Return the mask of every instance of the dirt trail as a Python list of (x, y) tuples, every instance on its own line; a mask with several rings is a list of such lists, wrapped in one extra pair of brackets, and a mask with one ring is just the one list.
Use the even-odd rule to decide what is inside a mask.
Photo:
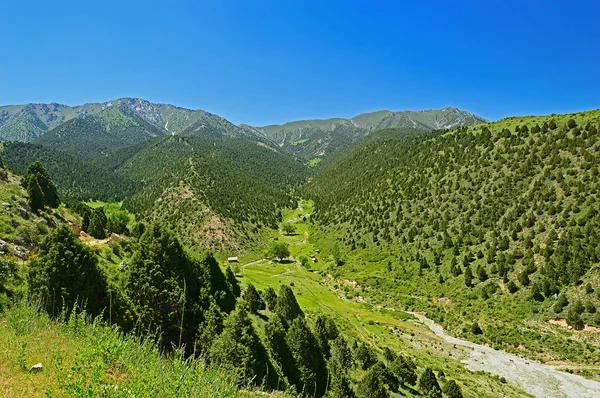
[(511, 383), (516, 385), (525, 391), (537, 397), (570, 397), (587, 398), (600, 397), (600, 383), (586, 379), (580, 376), (560, 371), (551, 366), (545, 365), (485, 346), (463, 340), (447, 335), (441, 326), (435, 323), (421, 314), (409, 312), (438, 336), (442, 338), (449, 343), (466, 347), (472, 348), (470, 358), (462, 361), (470, 371), (484, 371), (504, 378)]

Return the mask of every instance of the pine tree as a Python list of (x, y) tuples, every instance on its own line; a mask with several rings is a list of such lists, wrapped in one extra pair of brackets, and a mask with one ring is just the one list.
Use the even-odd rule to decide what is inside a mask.
[(27, 188), (28, 198), (28, 202), (30, 207), (33, 212), (37, 213), (44, 208), (45, 200), (43, 192), (36, 179), (32, 177), (28, 177)]
[(28, 282), (29, 289), (33, 296), (40, 298), (46, 311), (50, 314), (57, 316), (63, 306), (70, 310), (77, 304), (78, 308), (82, 308), (92, 315), (99, 315), (107, 304), (107, 283), (105, 278), (98, 267), (97, 259), (93, 252), (75, 236), (68, 226), (64, 225), (56, 228), (41, 242), (39, 258), (32, 261), (29, 267)]
[(349, 378), (346, 372), (343, 367), (336, 362), (330, 362), (328, 367), (329, 371), (330, 379), (328, 391), (328, 396), (335, 398), (354, 398), (355, 396), (354, 392), (350, 386)]
[(286, 341), (286, 329), (284, 322), (278, 314), (273, 314), (266, 323), (264, 327), (265, 340), (265, 344), (271, 354), (271, 356), (279, 365), (288, 382), (298, 390), (301, 390), (303, 386), (302, 379), (296, 363)]
[(264, 292), (264, 300), (266, 305), (266, 309), (270, 311), (274, 311), (277, 301), (277, 295), (275, 291), (272, 287), (268, 287)]
[(256, 289), (253, 284), (250, 283), (244, 292), (243, 298), (245, 302), (246, 302), (248, 306), (248, 310), (253, 314), (257, 314), (259, 310), (265, 309), (265, 304), (262, 298), (259, 293)]
[(340, 334), (339, 334), (336, 339), (331, 342), (331, 361), (337, 362), (343, 369), (350, 369), (354, 367), (354, 362), (353, 358), (352, 353), (345, 338)]
[(463, 398), (463, 395), (460, 388), (457, 383), (453, 380), (449, 380), (444, 386), (443, 391), (447, 398)]
[(372, 369), (367, 372), (359, 383), (357, 389), (357, 398), (389, 398), (389, 394), (380, 375), (377, 373), (377, 369)]
[(325, 392), (327, 381), (327, 373), (325, 361), (318, 343), (316, 339), (310, 330), (303, 317), (296, 317), (291, 323), (290, 327), (286, 335), (286, 341), (300, 372), (303, 384), (303, 390), (305, 394), (313, 396), (322, 396)]
[(324, 356), (327, 360), (330, 356), (330, 342), (338, 337), (339, 331), (334, 321), (329, 317), (320, 313), (315, 322), (314, 331), (315, 336), (320, 346)]
[(377, 358), (374, 352), (369, 346), (364, 343), (358, 345), (358, 348), (355, 350), (354, 355), (355, 360), (360, 366), (361, 370), (366, 370), (373, 366), (377, 362)]
[(97, 239), (104, 239), (106, 236), (106, 232), (107, 218), (102, 207), (91, 210), (91, 213), (88, 230), (87, 232), (93, 237)]
[(223, 331), (215, 340), (210, 351), (211, 362), (238, 375), (240, 385), (261, 385), (265, 384), (273, 388), (277, 385), (277, 375), (270, 362), (268, 356), (257, 335), (243, 305), (239, 307), (229, 315), (225, 321)]
[(417, 381), (416, 367), (414, 363), (408, 358), (402, 355), (399, 355), (390, 366), (391, 371), (394, 373), (403, 384), (408, 385), (414, 386)]
[(241, 296), (241, 290), (239, 284), (230, 266), (227, 266), (225, 273), (225, 275), (229, 289), (236, 298)]
[(420, 377), (418, 382), (418, 386), (422, 393), (431, 397), (436, 396), (442, 397), (442, 392), (440, 386), (434, 373), (432, 369), (428, 367)]
[(467, 266), (465, 270), (464, 275), (465, 284), (467, 287), (471, 287), (472, 285), (473, 275), (471, 270), (469, 266)]
[(36, 181), (43, 193), (44, 200), (44, 204), (54, 208), (58, 207), (60, 201), (56, 187), (43, 165), (38, 161), (29, 165), (22, 179), (22, 185), (28, 190), (33, 181)]
[(304, 317), (304, 314), (300, 307), (290, 286), (282, 285), (280, 289), (279, 294), (277, 298), (277, 303), (275, 307), (275, 312), (281, 316), (283, 320), (289, 322), (293, 321), (296, 317)]
[(211, 275), (218, 272), (224, 281), (224, 276), (213, 258), (208, 255), (201, 259), (195, 257), (184, 250), (180, 242), (172, 232), (158, 223), (153, 223), (148, 226), (138, 242), (129, 263), (129, 278), (126, 286), (126, 290), (144, 327), (154, 330), (159, 329), (162, 347), (170, 349), (174, 346), (185, 345), (188, 351), (192, 352), (194, 339), (204, 318), (204, 311), (208, 310), (211, 302), (211, 297), (217, 297), (217, 303), (225, 312), (230, 308), (224, 308), (220, 298), (227, 295), (222, 286), (215, 286), (211, 280), (220, 278)]
[(220, 308), (217, 304), (215, 300), (210, 300), (210, 304), (208, 310), (204, 312), (204, 318), (202, 322), (199, 326), (195, 341), (195, 347), (196, 353), (203, 357), (208, 357), (212, 345), (214, 341), (222, 332), (224, 325), (223, 326), (224, 315)]

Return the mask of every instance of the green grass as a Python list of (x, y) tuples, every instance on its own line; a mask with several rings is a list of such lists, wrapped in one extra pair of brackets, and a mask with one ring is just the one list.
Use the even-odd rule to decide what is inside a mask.
[[(173, 397), (177, 396), (220, 397), (259, 396), (259, 392), (245, 391), (239, 392), (233, 375), (207, 366), (201, 361), (186, 359), (178, 352), (164, 357), (152, 342), (134, 337), (121, 335), (115, 328), (108, 327), (99, 321), (88, 323), (84, 315), (72, 316), (64, 322), (53, 321), (30, 305), (22, 304), (13, 307), (0, 316), (0, 390), (3, 396), (59, 396), (80, 396)], [(28, 368), (37, 363), (42, 363), (43, 371), (31, 374)]]
[[(460, 360), (469, 356), (469, 351), (461, 347), (456, 347), (445, 342), (436, 336), (426, 327), (415, 322), (412, 316), (404, 312), (387, 309), (364, 302), (355, 296), (349, 280), (345, 283), (333, 278), (328, 269), (332, 261), (330, 256), (312, 242), (311, 224), (302, 220), (302, 216), (309, 217), (313, 210), (313, 203), (309, 201), (301, 201), (298, 209), (287, 211), (282, 220), (295, 226), (296, 234), (285, 235), (280, 232), (273, 233), (271, 237), (276, 236), (278, 241), (289, 244), (291, 256), (290, 261), (281, 263), (262, 258), (259, 252), (241, 258), (240, 271), (242, 284), (253, 283), (260, 291), (271, 286), (277, 291), (280, 285), (285, 284), (291, 285), (299, 303), (311, 321), (320, 313), (332, 316), (336, 323), (347, 336), (367, 342), (379, 353), (386, 346), (397, 352), (403, 352), (414, 358), (421, 371), (427, 366), (444, 371), (447, 378), (457, 380), (467, 397), (484, 396), (524, 396), (521, 391), (486, 374), (473, 373), (465, 369)], [(310, 263), (310, 269), (304, 268), (297, 260), (302, 256), (316, 255), (318, 263)], [(320, 250), (320, 254), (315, 253), (316, 248)], [(410, 396), (410, 391), (403, 392)]]

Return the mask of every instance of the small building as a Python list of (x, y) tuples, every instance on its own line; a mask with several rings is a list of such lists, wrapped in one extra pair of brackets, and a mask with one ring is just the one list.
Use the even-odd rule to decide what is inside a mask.
[(315, 253), (319, 254), (320, 253), (320, 249), (315, 249)]
[(317, 263), (318, 261), (318, 260), (315, 256), (311, 256), (310, 258), (313, 263)]
[(228, 263), (238, 263), (239, 261), (238, 257), (236, 256), (232, 257), (228, 257), (227, 259)]

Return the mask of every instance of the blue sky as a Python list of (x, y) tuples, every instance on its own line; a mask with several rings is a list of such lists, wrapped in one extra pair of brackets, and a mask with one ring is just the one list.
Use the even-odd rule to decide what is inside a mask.
[(383, 109), (416, 110), (455, 106), (493, 120), (512, 115), (562, 113), (600, 108), (600, 2), (594, 1), (401, 1), (192, 1), (42, 1), (7, 1), (0, 6), (0, 104), (56, 102), (72, 105), (129, 96), (214, 112), (236, 123), (262, 125), (309, 118), (350, 117), (363, 112)]

